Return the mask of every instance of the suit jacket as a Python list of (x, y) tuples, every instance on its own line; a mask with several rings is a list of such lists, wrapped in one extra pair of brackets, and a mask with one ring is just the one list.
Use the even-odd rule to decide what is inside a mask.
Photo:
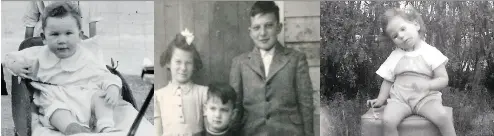
[(265, 75), (262, 60), (259, 49), (255, 47), (252, 52), (248, 52), (235, 57), (232, 64), (230, 76), (230, 83), (237, 93), (240, 118), (237, 119), (237, 126), (240, 130), (240, 134), (248, 136), (255, 135), (298, 135), (314, 136), (313, 121), (313, 112), (314, 108), (313, 101), (313, 91), (308, 71), (308, 65), (305, 54), (299, 52), (292, 49), (286, 48), (277, 43), (275, 46), (275, 51), (267, 78)]

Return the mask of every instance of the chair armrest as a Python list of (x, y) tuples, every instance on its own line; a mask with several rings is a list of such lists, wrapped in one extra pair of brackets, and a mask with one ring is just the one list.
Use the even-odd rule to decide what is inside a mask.
[(107, 69), (113, 74), (119, 76), (122, 82), (121, 94), (124, 100), (130, 103), (134, 108), (138, 109), (136, 103), (136, 101), (132, 93), (132, 91), (130, 87), (123, 76), (122, 77), (121, 73), (116, 70), (117, 69), (110, 66), (106, 65)]
[(32, 112), (36, 112), (36, 108), (32, 100), (33, 99), (32, 95), (34, 91), (32, 87), (25, 81), (21, 79), (21, 82), (18, 82), (18, 77), (12, 76), (12, 90), (11, 94), (12, 98), (12, 109), (14, 124), (16, 131), (16, 133), (20, 136), (30, 136), (31, 134), (31, 123), (32, 119), (31, 114)]

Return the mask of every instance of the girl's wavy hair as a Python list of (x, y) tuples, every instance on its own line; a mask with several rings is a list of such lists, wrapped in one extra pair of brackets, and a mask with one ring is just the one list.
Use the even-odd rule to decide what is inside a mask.
[(420, 28), (418, 32), (421, 39), (425, 40), (426, 31), (426, 27), (421, 15), (416, 9), (409, 5), (405, 6), (405, 8), (395, 8), (389, 9), (385, 11), (384, 16), (381, 17), (382, 22), (381, 25), (383, 36), (381, 37), (387, 37), (386, 39), (392, 40), (389, 38), (389, 34), (387, 34), (386, 29), (388, 25), (389, 21), (395, 17), (400, 17), (404, 19), (405, 21), (414, 22), (418, 24), (419, 24)]
[(192, 43), (189, 45), (186, 41), (186, 37), (179, 33), (179, 34), (176, 35), (174, 39), (168, 46), (166, 50), (161, 54), (160, 59), (160, 64), (163, 68), (164, 67), (168, 64), (170, 64), (171, 59), (174, 52), (176, 48), (192, 53), (193, 55), (193, 74), (199, 70), (202, 69), (202, 61), (198, 52), (196, 48), (195, 47), (194, 43)]
[(51, 4), (44, 9), (41, 19), (42, 19), (42, 29), (44, 30), (47, 24), (46, 25), (46, 21), (48, 17), (52, 17), (61, 18), (69, 15), (73, 17), (76, 21), (77, 25), (80, 31), (82, 29), (81, 22), (81, 16), (79, 8), (77, 6), (65, 1), (60, 1), (52, 4)]

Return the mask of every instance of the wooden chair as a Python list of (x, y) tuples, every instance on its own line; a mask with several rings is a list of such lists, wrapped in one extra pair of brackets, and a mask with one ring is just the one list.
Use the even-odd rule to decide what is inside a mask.
[[(38, 113), (37, 109), (33, 102), (33, 93), (40, 90), (35, 88), (30, 85), (29, 81), (25, 80), (21, 80), (21, 82), (18, 82), (18, 77), (12, 75), (12, 90), (11, 94), (12, 98), (12, 110), (16, 136), (31, 136), (32, 130), (31, 126), (32, 122), (31, 113)], [(137, 108), (132, 92), (128, 84), (121, 74), (121, 73), (116, 70), (118, 63), (115, 66), (112, 59), (112, 66), (106, 65), (106, 66), (110, 72), (120, 77), (122, 81), (122, 96), (124, 100), (132, 104), (134, 108), (138, 109)], [(43, 46), (42, 38), (38, 37), (32, 37), (24, 40), (20, 45), (18, 50), (22, 50), (30, 47), (37, 46)], [(95, 31), (90, 33), (91, 37), (96, 35), (95, 29), (96, 25), (90, 25), (90, 30)], [(85, 39), (86, 37), (82, 38)]]

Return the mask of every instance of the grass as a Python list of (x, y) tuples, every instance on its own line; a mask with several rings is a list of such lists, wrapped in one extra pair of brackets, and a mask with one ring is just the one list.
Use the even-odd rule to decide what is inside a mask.
[[(494, 134), (494, 108), (494, 101), (485, 88), (481, 87), (475, 87), (470, 90), (461, 91), (454, 88), (447, 88), (443, 90), (443, 105), (448, 106), (453, 108), (454, 125), (458, 136), (493, 136)], [(365, 105), (366, 100), (371, 99), (367, 96), (363, 95), (360, 92), (355, 99), (345, 99), (342, 94), (335, 94), (330, 101), (328, 98), (321, 98), (321, 136), (328, 136), (332, 135), (345, 136), (360, 136), (360, 116), (364, 114), (368, 109)]]

